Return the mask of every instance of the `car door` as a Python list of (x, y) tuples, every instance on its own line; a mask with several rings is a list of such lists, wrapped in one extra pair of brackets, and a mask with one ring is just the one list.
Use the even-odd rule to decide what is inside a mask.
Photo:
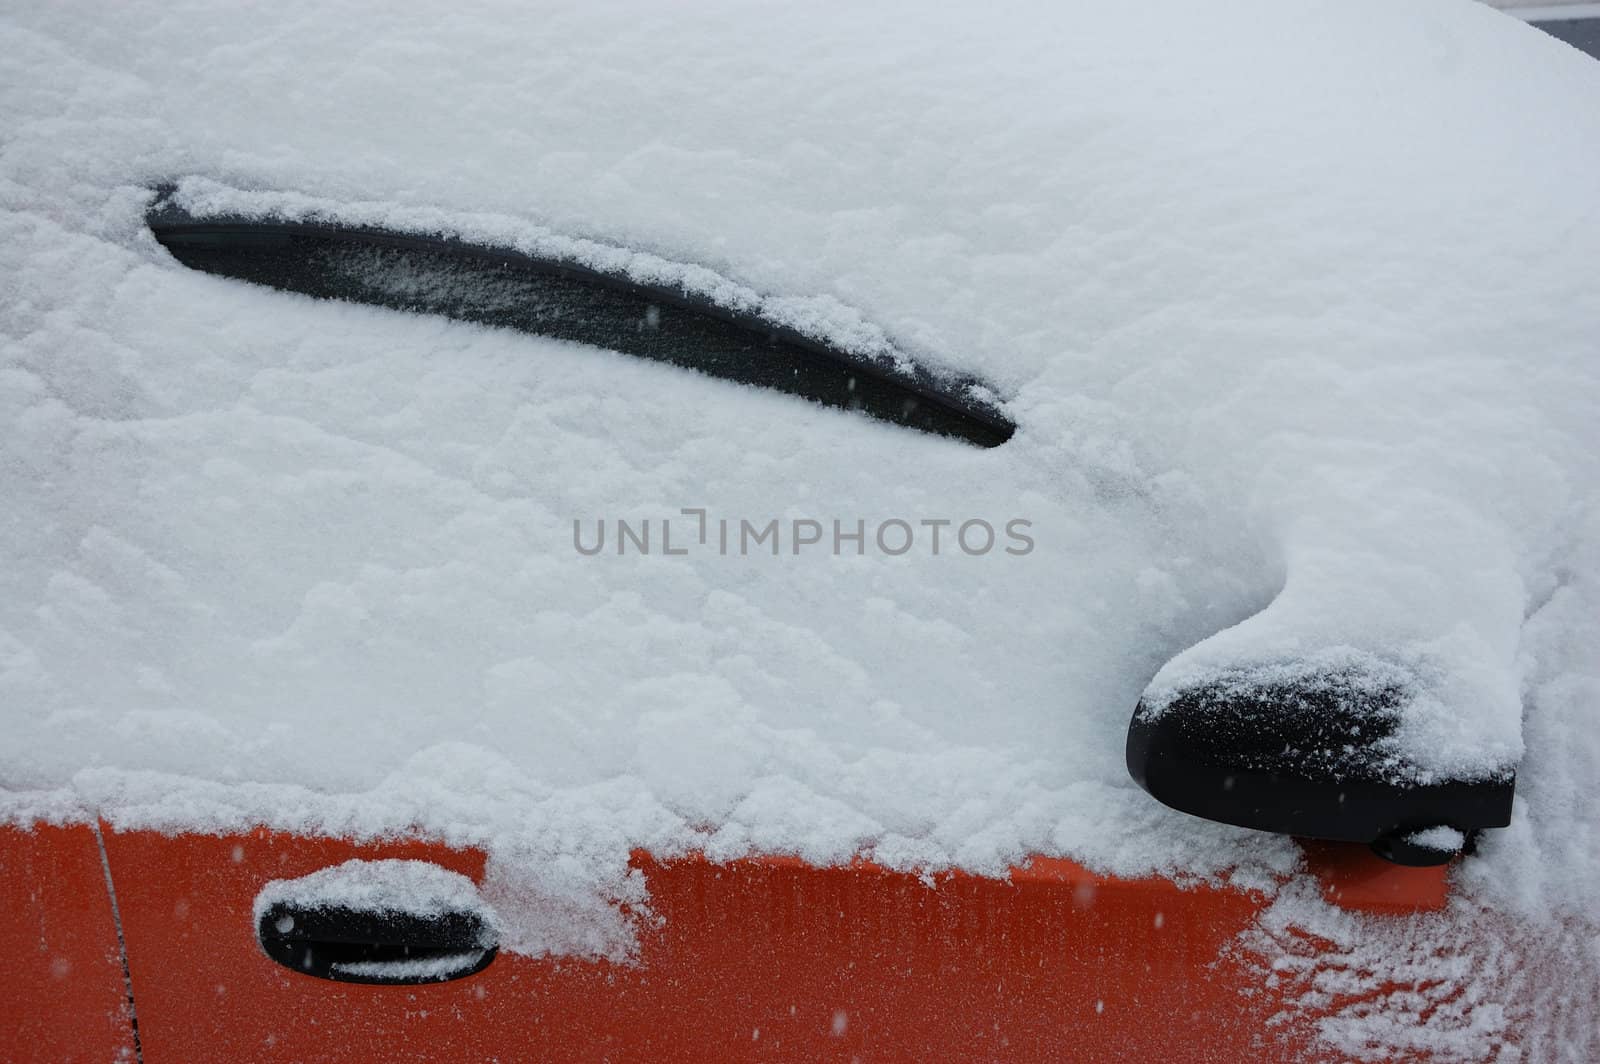
[[(821, 868), (792, 857), (768, 856), (718, 864), (690, 854), (663, 860), (639, 851), (632, 862), (645, 881), (647, 901), (628, 916), (637, 935), (637, 952), (625, 960), (501, 951), (481, 970), (441, 981), (427, 974), (385, 985), (338, 980), (268, 956), (256, 903), (267, 884), (306, 877), (348, 862), (425, 862), (482, 883), (485, 855), (421, 838), (362, 841), (262, 829), (219, 835), (109, 830), (104, 838), (120, 905), (144, 1061), (609, 1060), (613, 1061), (792, 1060), (916, 1060), (1301, 1059), (1314, 1017), (1274, 1021), (1294, 987), (1247, 972), (1252, 958), (1230, 947), (1270, 901), (1249, 889), (1097, 876), (1063, 859), (1036, 859), (1004, 879), (966, 874), (914, 875), (863, 863)], [(1395, 868), (1360, 850), (1341, 848), (1319, 859), (1329, 895), (1354, 908), (1431, 908), (1444, 902), (1441, 870)]]

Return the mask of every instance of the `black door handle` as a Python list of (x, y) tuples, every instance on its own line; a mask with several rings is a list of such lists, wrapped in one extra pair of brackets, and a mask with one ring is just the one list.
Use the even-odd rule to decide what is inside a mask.
[[(256, 935), (265, 953), (274, 961), (303, 974), (332, 981), (385, 985), (412, 985), (447, 981), (472, 975), (486, 968), (497, 955), (497, 932), (493, 913), (478, 897), (469, 880), (436, 866), (414, 861), (353, 862), (297, 880), (270, 883), (256, 903)], [(380, 879), (380, 890), (337, 890), (336, 874), (353, 870), (371, 880)], [(443, 894), (408, 890), (407, 876), (415, 881), (417, 868), (382, 866), (421, 866), (424, 878), (451, 888)], [(381, 878), (388, 871), (396, 882), (391, 889), (382, 889)], [(467, 890), (443, 877), (463, 881)]]

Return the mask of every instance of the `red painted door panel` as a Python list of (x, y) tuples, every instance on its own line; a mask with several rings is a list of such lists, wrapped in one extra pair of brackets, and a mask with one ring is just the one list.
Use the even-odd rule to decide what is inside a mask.
[(134, 1061), (134, 1043), (115, 921), (94, 830), (87, 825), (55, 826), (41, 824), (30, 828), (0, 827), (0, 963), (5, 967), (0, 983), (0, 1058), (11, 1064)]
[(483, 857), (426, 843), (361, 844), (260, 832), (229, 838), (132, 832), (105, 836), (122, 910), (145, 1061), (642, 1061), (1049, 1061), (1165, 1058), (1172, 1061), (1294, 1059), (1300, 1032), (1266, 1028), (1279, 1003), (1222, 959), (1224, 945), (1256, 916), (1261, 900), (1237, 891), (1181, 890), (1162, 880), (1119, 881), (1097, 878), (1064, 861), (1041, 862), (1007, 882), (968, 876), (942, 877), (936, 887), (870, 866), (823, 870), (783, 858), (716, 866), (693, 858), (664, 865), (639, 855), (659, 925), (643, 931), (637, 965), (501, 956), (482, 973), (457, 982), (419, 987), (364, 986), (313, 979), (271, 963), (254, 940), (251, 903), (270, 879), (304, 875), (352, 857), (424, 858), (480, 879)]

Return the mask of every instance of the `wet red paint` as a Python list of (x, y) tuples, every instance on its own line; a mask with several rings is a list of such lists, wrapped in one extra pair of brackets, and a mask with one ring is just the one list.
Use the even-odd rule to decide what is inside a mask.
[(0, 826), (0, 960), (5, 974), (0, 982), (0, 1057), (11, 1064), (134, 1061), (134, 1045), (116, 930), (98, 848), (92, 829), (83, 825), (60, 827), (41, 824), (27, 830)]
[(1097, 877), (1066, 861), (1039, 861), (1006, 881), (963, 875), (941, 877), (935, 886), (866, 864), (822, 870), (788, 859), (747, 860), (720, 867), (694, 858), (664, 864), (638, 854), (657, 922), (643, 931), (637, 964), (501, 957), (477, 977), (428, 987), (370, 987), (319, 981), (272, 964), (254, 941), (251, 913), (255, 893), (270, 879), (302, 875), (352, 857), (414, 857), (480, 876), (482, 855), (422, 843), (362, 844), (259, 832), (237, 839), (135, 832), (107, 836), (128, 941), (146, 1061), (369, 1061), (395, 1059), (452, 1061), (967, 1060), (1252, 1059), (1295, 1056), (1291, 1032), (1267, 1031), (1277, 1001), (1252, 989), (1222, 955), (1225, 945), (1257, 914), (1262, 899), (1239, 891), (1179, 888), (1159, 879), (1128, 881)]
[(1309, 841), (1304, 844), (1308, 868), (1319, 878), (1324, 898), (1331, 903), (1352, 910), (1389, 914), (1441, 910), (1448, 900), (1448, 866), (1413, 868), (1396, 865), (1382, 859), (1365, 847), (1334, 843)]
[[(105, 832), (123, 920), (145, 1061), (643, 1061), (772, 1060), (863, 1061), (1294, 1060), (1306, 1054), (1308, 1031), (1268, 1021), (1280, 1010), (1279, 990), (1227, 947), (1267, 902), (1251, 892), (1097, 876), (1067, 860), (1037, 858), (1006, 881), (964, 874), (940, 874), (932, 884), (866, 863), (819, 869), (792, 858), (770, 857), (716, 865), (694, 857), (665, 863), (637, 853), (655, 919), (642, 924), (637, 963), (500, 956), (485, 972), (458, 982), (422, 987), (372, 987), (315, 980), (270, 962), (255, 941), (251, 904), (266, 881), (306, 874), (353, 857), (426, 859), (481, 880), (483, 854), (418, 840), (366, 843), (259, 831), (230, 837)], [(6, 1060), (112, 1060), (131, 1049), (115, 935), (92, 831), (79, 827), (0, 834), (0, 883), (6, 889), (0, 943), (17, 962), (5, 999)], [(1352, 848), (1316, 847), (1307, 856), (1330, 898), (1352, 907), (1396, 911), (1439, 907), (1446, 896), (1443, 870), (1399, 870)], [(65, 957), (74, 978), (50, 982)]]

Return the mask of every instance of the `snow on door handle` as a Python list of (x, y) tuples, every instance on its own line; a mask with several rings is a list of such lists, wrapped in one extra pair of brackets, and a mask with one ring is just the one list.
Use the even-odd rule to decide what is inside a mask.
[(254, 908), (256, 936), (268, 958), (308, 976), (343, 982), (386, 985), (415, 985), (464, 978), (485, 969), (497, 955), (498, 919), (469, 878), (427, 862), (411, 860), (349, 861), (297, 879), (270, 881), (257, 896)]

